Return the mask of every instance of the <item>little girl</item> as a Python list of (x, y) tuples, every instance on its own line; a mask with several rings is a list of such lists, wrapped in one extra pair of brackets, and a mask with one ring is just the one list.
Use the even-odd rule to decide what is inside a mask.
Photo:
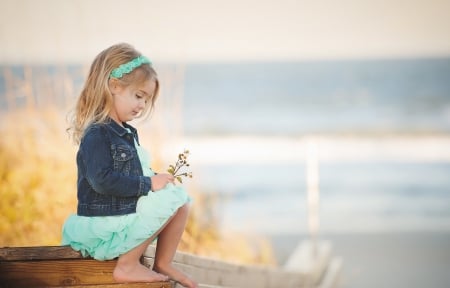
[[(93, 61), (85, 84), (77, 103), (70, 131), (79, 148), (76, 159), (78, 171), (77, 189), (78, 203), (76, 215), (71, 215), (65, 222), (62, 233), (62, 244), (70, 246), (85, 256), (89, 255), (98, 260), (119, 258), (112, 275), (117, 282), (154, 282), (172, 279), (187, 287), (197, 287), (197, 283), (189, 277), (172, 266), (172, 261), (186, 224), (190, 198), (182, 188), (174, 185), (174, 177), (169, 174), (156, 174), (150, 168), (150, 157), (140, 145), (137, 130), (126, 122), (147, 114), (153, 109), (159, 90), (159, 82), (150, 61), (128, 44), (117, 44), (103, 51)], [(148, 247), (157, 238), (157, 243), (153, 271), (140, 263), (140, 258)]]

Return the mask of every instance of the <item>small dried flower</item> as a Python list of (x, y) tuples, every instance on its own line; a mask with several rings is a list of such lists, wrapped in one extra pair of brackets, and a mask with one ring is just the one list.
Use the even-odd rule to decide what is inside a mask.
[(192, 172), (181, 172), (180, 169), (185, 166), (185, 167), (189, 167), (191, 165), (187, 163), (187, 158), (189, 154), (189, 150), (184, 150), (183, 153), (178, 154), (178, 159), (175, 165), (169, 165), (169, 167), (167, 170), (167, 172), (174, 176), (181, 184), (182, 182), (182, 177), (187, 177), (192, 178)]

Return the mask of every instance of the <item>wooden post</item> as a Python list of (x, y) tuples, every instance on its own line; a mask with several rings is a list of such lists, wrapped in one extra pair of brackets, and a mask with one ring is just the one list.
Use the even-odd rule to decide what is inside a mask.
[(313, 257), (317, 256), (317, 248), (319, 225), (319, 177), (318, 144), (316, 139), (313, 138), (308, 140), (307, 144), (306, 165), (306, 182), (307, 186), (308, 220), (308, 229), (310, 236), (312, 245), (312, 249)]
[(35, 96), (33, 92), (33, 74), (32, 67), (28, 66), (23, 67), (24, 73), (24, 79), (21, 86), (25, 99), (25, 106), (26, 106), (28, 110), (34, 110), (37, 108), (36, 105)]
[(13, 68), (6, 68), (6, 66), (3, 70), (3, 74), (5, 81), (5, 90), (7, 105), (7, 109), (10, 110), (16, 108), (16, 101), (15, 97), (14, 88), (15, 84), (14, 83), (14, 76), (11, 70)]

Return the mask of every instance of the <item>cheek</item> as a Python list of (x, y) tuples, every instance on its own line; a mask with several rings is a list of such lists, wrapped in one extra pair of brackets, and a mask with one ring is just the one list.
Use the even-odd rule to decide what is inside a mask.
[(124, 111), (129, 109), (129, 107), (133, 105), (132, 102), (131, 98), (124, 95), (121, 96), (117, 97), (116, 96), (115, 102), (115, 104), (114, 102), (117, 111)]

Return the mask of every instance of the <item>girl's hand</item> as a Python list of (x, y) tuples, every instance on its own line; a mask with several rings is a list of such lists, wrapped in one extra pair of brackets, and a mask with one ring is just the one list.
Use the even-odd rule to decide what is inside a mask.
[(174, 181), (174, 176), (173, 176), (169, 174), (158, 174), (151, 177), (151, 185), (152, 183), (151, 190), (154, 192), (163, 189), (167, 184), (172, 183), (173, 185)]

